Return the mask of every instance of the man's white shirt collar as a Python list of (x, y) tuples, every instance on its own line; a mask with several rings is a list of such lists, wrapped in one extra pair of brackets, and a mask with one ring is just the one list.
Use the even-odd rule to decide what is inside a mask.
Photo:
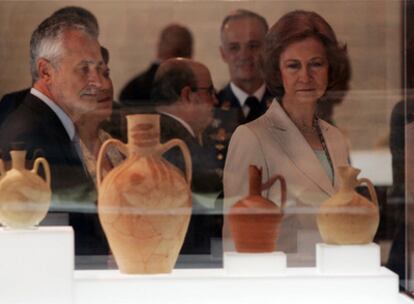
[(160, 111), (160, 113), (168, 116), (176, 120), (181, 123), (186, 130), (195, 138), (196, 137), (194, 132), (190, 125), (186, 122), (180, 118), (176, 116), (166, 112)]
[(37, 97), (47, 105), (56, 114), (63, 125), (70, 139), (73, 140), (75, 135), (75, 128), (74, 124), (68, 115), (53, 101), (48, 97), (38, 90), (34, 88), (31, 88), (30, 93), (35, 96)]
[(245, 103), (247, 98), (250, 96), (254, 96), (260, 101), (261, 101), (265, 93), (266, 87), (264, 83), (258, 90), (257, 90), (251, 95), (248, 94), (238, 87), (232, 82), (230, 84), (231, 89), (238, 100), (240, 104), (241, 107), (243, 107)]

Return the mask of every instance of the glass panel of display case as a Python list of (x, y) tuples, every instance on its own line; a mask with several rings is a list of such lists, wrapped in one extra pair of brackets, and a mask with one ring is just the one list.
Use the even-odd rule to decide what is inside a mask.
[[(400, 250), (406, 250), (406, 258), (405, 256), (407, 279), (407, 289), (412, 295), (414, 290), (413, 281), (413, 243), (410, 238), (412, 238), (414, 232), (413, 227), (414, 212), (413, 203), (413, 186), (414, 179), (412, 162), (413, 148), (413, 101), (412, 97), (413, 89), (413, 53), (413, 48), (414, 26), (410, 19), (414, 12), (414, 1), (407, 1), (405, 7), (405, 55), (405, 105), (400, 104), (399, 115), (400, 117), (404, 115), (404, 123), (400, 123), (400, 128), (404, 128), (406, 138), (402, 137), (398, 140), (403, 144), (405, 143), (405, 154), (401, 152), (403, 164), (405, 159), (405, 183), (406, 215), (404, 219), (407, 226), (406, 233), (400, 233), (397, 237)], [(400, 266), (402, 268), (403, 262), (402, 260)]]
[[(398, 274), (400, 288), (413, 293), (412, 241), (414, 209), (412, 205), (411, 143), (414, 139), (411, 108), (412, 71), (413, 1), (382, 0), (252, 1), (38, 1), (0, 1), (0, 65), (0, 146), (2, 153), (0, 188), (0, 221), (6, 228), (0, 231), (10, 242), (8, 210), (27, 211), (26, 207), (10, 207), (12, 203), (23, 205), (30, 191), (40, 197), (43, 192), (33, 187), (9, 187), (6, 176), (23, 168), (33, 171), (47, 182), (47, 169), (35, 160), (44, 157), (50, 165), (52, 197), (49, 212), (39, 226), (71, 226), (74, 230), (74, 261), (76, 289), (84, 297), (89, 283), (93, 292), (97, 275), (122, 285), (124, 273), (137, 274), (172, 273), (168, 280), (182, 278), (183, 286), (204, 277), (212, 278), (271, 276), (274, 268), (282, 285), (285, 279), (307, 274), (322, 282), (333, 273), (356, 276), (349, 288), (357, 288), (360, 276), (375, 273), (396, 284), (396, 277), (381, 265)], [(27, 155), (16, 171), (13, 155)], [(109, 284), (101, 300), (110, 299), (114, 285)], [(376, 297), (387, 299), (389, 289), (386, 285)], [(132, 277), (146, 285), (148, 277)]]

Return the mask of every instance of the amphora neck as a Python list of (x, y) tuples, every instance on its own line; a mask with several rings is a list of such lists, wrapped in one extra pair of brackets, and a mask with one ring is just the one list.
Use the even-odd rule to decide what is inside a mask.
[(160, 144), (160, 116), (157, 114), (136, 114), (127, 116), (128, 136), (128, 146), (129, 154), (150, 155), (154, 154), (157, 148)]
[(249, 168), (249, 196), (259, 196), (261, 195), (262, 177), (262, 171), (255, 166), (250, 165)]
[(360, 172), (360, 170), (352, 167), (350, 166), (339, 166), (338, 169), (339, 174), (341, 182), (341, 186), (340, 187), (342, 191), (354, 191), (354, 190), (358, 185), (358, 181), (357, 177)]
[(15, 169), (20, 170), (24, 170), (25, 168), (26, 155), (26, 151), (20, 150), (11, 150), (10, 153), (12, 160), (12, 168)]

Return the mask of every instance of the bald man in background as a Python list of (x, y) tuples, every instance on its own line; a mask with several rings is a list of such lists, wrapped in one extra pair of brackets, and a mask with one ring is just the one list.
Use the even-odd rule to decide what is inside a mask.
[(145, 105), (152, 104), (150, 97), (155, 75), (161, 63), (171, 58), (177, 57), (192, 58), (193, 50), (193, 39), (192, 34), (188, 28), (179, 24), (169, 24), (161, 31), (157, 47), (157, 58), (155, 62), (153, 62), (147, 70), (130, 80), (122, 90), (119, 99), (122, 105), (129, 106)]

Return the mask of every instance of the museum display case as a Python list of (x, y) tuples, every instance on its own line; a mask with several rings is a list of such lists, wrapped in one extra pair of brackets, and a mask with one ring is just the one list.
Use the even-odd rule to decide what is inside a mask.
[[(36, 1), (0, 0), (0, 97), (0, 223), (0, 303), (305, 303), (362, 303), (391, 304), (414, 303), (414, 110), (412, 92), (414, 84), (414, 0), (318, 0), (314, 1), (262, 0), (227, 1), (223, 0)], [(83, 101), (77, 108), (83, 115), (74, 115), (67, 104), (62, 106), (63, 116), (72, 121), (71, 128), (60, 128), (70, 135), (69, 146), (61, 145), (59, 136), (50, 141), (22, 136), (24, 149), (10, 149), (23, 143), (7, 140), (23, 126), (13, 121), (29, 94), (39, 98), (57, 113), (51, 104), (66, 94), (65, 90), (43, 97), (27, 88), (37, 83), (36, 70), (47, 88), (53, 86), (53, 77), (60, 77), (59, 60), (34, 61), (32, 33), (45, 18), (70, 18), (57, 15), (57, 10), (67, 6), (79, 6), (88, 10), (95, 16), (99, 26), (85, 22), (89, 37), (100, 40), (88, 54), (101, 59), (86, 88), (81, 86), (83, 70), (71, 65), (60, 86), (70, 82), (70, 75), (78, 75), (76, 93), (67, 98), (68, 104)], [(190, 50), (175, 56), (191, 57), (198, 62), (190, 71), (197, 82), (166, 96), (156, 92), (179, 78), (182, 83), (188, 80), (183, 76), (169, 79), (168, 68), (179, 68), (186, 59), (164, 66), (162, 41), (172, 37), (180, 31), (183, 44), (190, 42)], [(253, 111), (247, 92), (241, 110), (232, 107), (230, 77), (244, 77), (249, 71), (260, 83), (261, 105), (267, 108), (235, 132), (240, 114), (247, 118)], [(225, 17), (239, 9), (251, 11), (263, 17), (271, 34), (260, 36), (252, 24), (232, 36)], [(296, 10), (315, 12), (311, 30), (298, 37), (282, 39), (295, 21), (294, 13), (287, 25), (275, 24), (283, 15)], [(128, 82), (149, 66), (155, 80), (152, 95), (139, 103), (127, 94)], [(310, 126), (297, 124), (283, 100), (284, 96), (297, 96), (303, 109), (316, 100)], [(71, 154), (81, 158), (79, 164), (70, 159), (60, 168), (56, 164), (70, 145)], [(76, 55), (90, 44), (89, 39), (58, 56)], [(8, 173), (21, 170), (30, 182), (9, 181)], [(178, 100), (188, 102), (178, 109), (186, 115), (171, 111), (172, 95)], [(272, 87), (274, 80), (267, 75), (277, 68), (280, 92)], [(306, 66), (295, 82), (289, 76), (305, 62)], [(58, 127), (45, 117), (46, 131), (56, 131)], [(31, 140), (48, 144), (34, 153)], [(10, 224), (7, 215), (11, 209), (18, 224)], [(89, 89), (94, 81), (101, 82), (97, 91)], [(59, 47), (69, 47), (62, 33)], [(290, 95), (288, 78), (295, 90), (302, 92)], [(90, 108), (92, 96), (97, 100), (97, 108)], [(182, 35), (182, 26), (191, 32)], [(244, 15), (233, 20), (242, 23)], [(250, 39), (257, 34), (260, 41)]]

